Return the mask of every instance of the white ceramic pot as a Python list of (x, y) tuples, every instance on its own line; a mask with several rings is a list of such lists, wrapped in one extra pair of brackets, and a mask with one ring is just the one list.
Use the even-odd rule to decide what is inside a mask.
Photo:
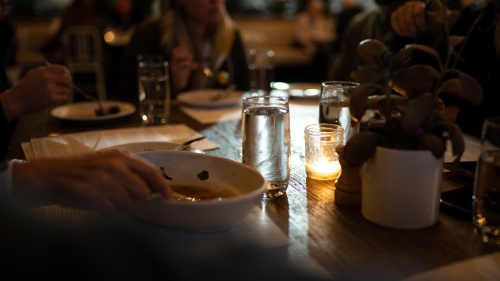
[(361, 205), (362, 215), (371, 222), (388, 227), (402, 229), (417, 229), (432, 226), (438, 221), (439, 211), (439, 203), (442, 177), (443, 159), (436, 159), (430, 151), (401, 150), (378, 147), (374, 156), (363, 165)]

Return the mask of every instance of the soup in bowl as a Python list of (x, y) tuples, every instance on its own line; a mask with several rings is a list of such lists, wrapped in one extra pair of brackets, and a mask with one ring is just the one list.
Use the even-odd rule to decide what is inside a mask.
[(185, 152), (163, 151), (137, 153), (138, 156), (152, 163), (159, 168), (170, 183), (175, 195), (172, 199), (155, 199), (137, 204), (132, 210), (132, 214), (140, 219), (154, 224), (194, 231), (210, 232), (226, 230), (249, 214), (261, 199), (266, 189), (267, 181), (256, 169), (230, 159), (218, 156)]

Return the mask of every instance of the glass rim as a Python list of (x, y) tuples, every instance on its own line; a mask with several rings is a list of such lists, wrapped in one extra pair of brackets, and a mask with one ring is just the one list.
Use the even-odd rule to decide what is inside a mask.
[(281, 101), (280, 104), (287, 104), (289, 101), (289, 99), (285, 97), (279, 96), (271, 96), (268, 95), (264, 96), (249, 96), (243, 97), (243, 102), (247, 101), (264, 100)]
[[(336, 124), (324, 123), (319, 123), (315, 124), (311, 124), (306, 126), (304, 130), (304, 132), (314, 132), (318, 133), (325, 132), (343, 132), (344, 130), (344, 128), (340, 125)], [(324, 130), (319, 130), (321, 129), (326, 129)]]
[(334, 80), (330, 81), (325, 81), (321, 83), (321, 86), (324, 87), (357, 87), (361, 84), (360, 83), (351, 81), (339, 81)]
[[(307, 141), (311, 141), (325, 143), (342, 143), (344, 138), (344, 128), (341, 126), (336, 124), (322, 123), (317, 124), (311, 124), (305, 127), (304, 132), (304, 139)], [(330, 139), (324, 139), (328, 137)]]

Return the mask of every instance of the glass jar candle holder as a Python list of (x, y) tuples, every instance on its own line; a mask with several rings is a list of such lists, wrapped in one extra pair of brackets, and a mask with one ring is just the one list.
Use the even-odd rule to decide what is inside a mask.
[(341, 125), (321, 123), (319, 124), (312, 124), (307, 126), (304, 131), (305, 147), (305, 155), (306, 171), (307, 177), (317, 180), (336, 180), (339, 178), (341, 171), (341, 167), (339, 161), (339, 157), (336, 151), (336, 147), (343, 144), (344, 130)]

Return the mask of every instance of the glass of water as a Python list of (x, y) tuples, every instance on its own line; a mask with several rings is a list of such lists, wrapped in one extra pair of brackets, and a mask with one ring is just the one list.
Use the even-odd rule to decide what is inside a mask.
[(359, 86), (360, 83), (344, 81), (328, 81), (322, 83), (319, 108), (319, 123), (326, 123), (340, 125), (344, 128), (344, 145), (349, 138), (356, 134), (359, 130), (359, 125), (353, 123), (349, 109), (350, 98), (355, 88)]
[(473, 200), (473, 223), (483, 242), (494, 245), (500, 245), (500, 116), (496, 117), (491, 117), (485, 120), (482, 131), (480, 153), (478, 164), (476, 170)]
[(253, 95), (265, 96), (270, 94), (271, 89), (271, 85), (275, 78), (274, 51), (270, 50), (260, 50), (252, 49), (250, 51), (250, 55), (248, 67), (249, 71), (250, 82), (249, 88)]
[(243, 103), (242, 126), (242, 162), (257, 169), (269, 182), (268, 189), (264, 194), (264, 198), (274, 198), (285, 194), (287, 188), (290, 175), (290, 148), (291, 144), (290, 135), (290, 127), (289, 106), (288, 99), (283, 97), (257, 96), (243, 98)]
[(144, 123), (149, 124), (163, 124), (167, 123), (168, 118), (170, 111), (170, 90), (169, 81), (168, 62), (161, 56), (153, 56), (139, 55), (138, 58), (139, 107), (141, 117)]

